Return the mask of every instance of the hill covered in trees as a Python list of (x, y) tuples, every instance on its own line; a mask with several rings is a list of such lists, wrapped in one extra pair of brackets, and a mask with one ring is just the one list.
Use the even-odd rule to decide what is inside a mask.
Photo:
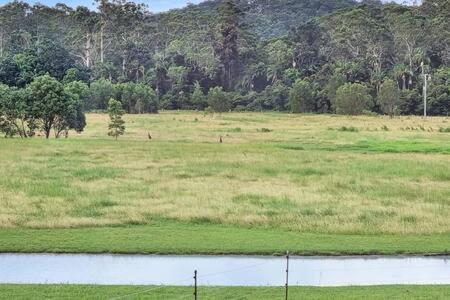
[[(287, 34), (290, 29), (296, 27), (302, 22), (306, 21), (312, 18), (325, 15), (340, 9), (351, 8), (358, 3), (354, 0), (336, 0), (332, 1), (314, 0), (301, 1), (297, 0), (237, 0), (236, 5), (244, 12), (242, 18), (250, 32), (255, 33), (258, 37), (263, 39), (272, 38)], [(184, 9), (167, 13), (161, 14), (162, 16), (170, 18), (177, 14), (182, 15), (187, 23), (196, 22), (196, 15), (202, 14), (207, 23), (213, 24), (218, 16), (218, 10), (222, 2), (221, 0), (209, 0), (196, 5), (191, 5)]]
[[(151, 14), (146, 6), (122, 0), (100, 0), (96, 12), (84, 7), (71, 8), (63, 4), (49, 7), (14, 1), (0, 8), (0, 78), (3, 93), (2, 99), (29, 101), (30, 87), (35, 80), (54, 82), (49, 78), (36, 78), (48, 75), (67, 88), (70, 83), (70, 94), (78, 99), (84, 110), (105, 109), (110, 98), (118, 98), (129, 113), (155, 112), (159, 109), (270, 110), (298, 112), (416, 114), (422, 113), (423, 74), (428, 74), (429, 114), (446, 115), (450, 110), (450, 0), (425, 0), (421, 6), (405, 6), (372, 0), (357, 2), (349, 0), (214, 0), (159, 14)], [(5, 101), (0, 99), (0, 111), (3, 119), (11, 118), (7, 113)]]

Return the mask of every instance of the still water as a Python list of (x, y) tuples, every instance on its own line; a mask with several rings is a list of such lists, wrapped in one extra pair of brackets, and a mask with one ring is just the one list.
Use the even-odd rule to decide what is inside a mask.
[[(286, 268), (286, 259), (282, 257), (248, 256), (169, 256), (135, 255), (33, 254), (0, 254), (0, 283), (45, 284), (88, 284), (111, 285), (171, 285), (178, 286), (191, 285), (194, 270), (198, 270), (198, 284), (216, 286), (281, 286), (285, 284)], [(444, 257), (290, 257), (289, 285), (310, 286), (331, 286), (405, 284), (450, 284), (450, 257)]]

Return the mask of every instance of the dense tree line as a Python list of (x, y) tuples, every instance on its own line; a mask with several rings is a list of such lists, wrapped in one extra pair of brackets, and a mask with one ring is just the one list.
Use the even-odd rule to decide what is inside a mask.
[[(61, 134), (69, 128), (83, 129), (82, 111), (107, 109), (109, 99), (117, 99), (127, 113), (153, 113), (161, 109), (211, 109), (217, 111), (240, 110), (271, 110), (301, 112), (357, 114), (367, 112), (393, 114), (420, 114), (423, 109), (422, 92), (424, 73), (430, 74), (428, 113), (435, 115), (448, 115), (450, 107), (450, 0), (424, 0), (422, 6), (406, 6), (369, 0), (359, 3), (349, 0), (215, 0), (160, 14), (151, 14), (146, 6), (123, 0), (98, 0), (96, 12), (83, 7), (71, 8), (63, 4), (49, 7), (14, 1), (0, 8), (0, 124), (3, 132), (29, 137), (40, 125), (45, 132), (51, 127)], [(48, 120), (36, 111), (46, 107), (37, 105), (48, 95), (38, 89), (44, 89), (51, 85), (56, 99), (68, 107), (53, 113)], [(12, 113), (8, 107), (21, 107)]]

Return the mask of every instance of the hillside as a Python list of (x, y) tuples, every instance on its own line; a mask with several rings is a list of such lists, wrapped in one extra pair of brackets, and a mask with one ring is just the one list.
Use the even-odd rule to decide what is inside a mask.
[[(355, 1), (349, 0), (212, 0), (159, 14), (152, 14), (146, 6), (119, 0), (101, 1), (97, 11), (79, 7), (74, 9), (63, 4), (51, 7), (14, 1), (0, 8), (0, 81), (6, 98), (17, 99), (19, 92), (25, 102), (29, 85), (38, 78), (47, 74), (64, 85), (74, 82), (85, 111), (106, 109), (109, 98), (119, 99), (128, 113), (155, 112), (159, 109), (234, 110), (269, 110), (301, 112), (358, 114), (364, 112), (388, 114), (419, 114), (448, 115), (450, 111), (450, 88), (448, 84), (450, 59), (450, 39), (449, 24), (450, 0), (429, 0), (418, 6), (386, 4), (376, 0)], [(428, 89), (428, 104), (425, 112), (423, 101), (423, 85), (422, 69), (432, 76)], [(345, 103), (353, 93), (365, 96), (356, 103)], [(15, 116), (4, 116), (8, 120), (15, 120)]]
[[(244, 22), (248, 25), (251, 30), (263, 38), (267, 38), (274, 37), (286, 34), (290, 28), (297, 26), (301, 23), (314, 17), (326, 15), (337, 10), (352, 7), (356, 5), (356, 1), (350, 0), (336, 0), (332, 1), (322, 0), (239, 0), (239, 7), (245, 12)], [(162, 15), (179, 14), (183, 14), (187, 16), (194, 15), (200, 13), (205, 15), (210, 21), (214, 21), (214, 18), (217, 14), (217, 10), (220, 4), (221, 0), (209, 0), (196, 5), (191, 5), (186, 8), (180, 10), (172, 11)]]

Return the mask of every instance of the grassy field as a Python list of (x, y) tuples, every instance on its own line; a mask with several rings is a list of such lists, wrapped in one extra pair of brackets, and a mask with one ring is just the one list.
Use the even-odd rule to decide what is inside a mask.
[[(60, 140), (29, 139), (0, 139), (0, 251), (151, 252), (190, 253), (197, 247), (201, 253), (273, 253), (286, 248), (297, 249), (299, 253), (444, 253), (450, 250), (450, 132), (450, 119), (407, 117), (391, 119), (387, 117), (351, 117), (316, 115), (296, 115), (273, 113), (234, 113), (211, 116), (192, 112), (165, 112), (158, 115), (126, 116), (127, 134), (116, 142), (107, 136), (107, 115), (88, 114), (88, 126), (83, 134)], [(208, 232), (208, 236), (203, 239), (192, 237), (195, 232)], [(220, 243), (237, 239), (245, 245)], [(130, 243), (134, 236), (136, 244)]]
[[(72, 286), (68, 285), (56, 286), (16, 285), (0, 285), (0, 299), (124, 299), (192, 299), (193, 287), (149, 287), (127, 286)], [(290, 299), (386, 299), (434, 299), (448, 299), (450, 295), (449, 286), (381, 286), (377, 287), (320, 288), (308, 288), (290, 287)], [(229, 288), (199, 287), (199, 299), (271, 299), (284, 299), (284, 288), (257, 288), (237, 287)]]

